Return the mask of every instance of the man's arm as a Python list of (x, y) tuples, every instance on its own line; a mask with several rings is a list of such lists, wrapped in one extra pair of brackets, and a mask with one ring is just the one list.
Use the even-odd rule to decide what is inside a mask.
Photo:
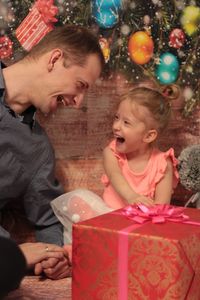
[(24, 206), (26, 215), (28, 219), (35, 227), (36, 241), (41, 242), (52, 243), (61, 246), (63, 245), (63, 226), (58, 220), (53, 211), (50, 204), (51, 201), (59, 196), (64, 193), (63, 187), (61, 185), (55, 177), (55, 161), (54, 152), (50, 144), (47, 143), (44, 148), (41, 152), (37, 162), (38, 167), (37, 172), (33, 174), (32, 179), (28, 186), (24, 195)]
[[(61, 246), (63, 245), (63, 227), (54, 214), (50, 204), (52, 200), (62, 194), (62, 189), (60, 185), (55, 182), (53, 183), (48, 181), (48, 179), (43, 179), (39, 176), (37, 176), (32, 183), (31, 187), (26, 194), (24, 200), (24, 205), (27, 217), (31, 223), (35, 226), (35, 230), (36, 240), (39, 242), (43, 242), (55, 244)], [(42, 180), (41, 184), (38, 183)]]
[[(54, 244), (61, 246), (63, 245), (63, 227), (54, 214), (50, 204), (52, 200), (60, 195), (64, 192), (61, 186), (54, 177), (53, 171), (50, 171), (48, 163), (45, 167), (43, 167), (33, 179), (24, 199), (24, 203), (26, 214), (29, 220), (35, 225), (35, 229), (36, 239), (39, 242)], [(66, 277), (71, 275), (71, 266), (67, 254), (60, 259), (51, 257), (40, 262), (35, 265), (34, 271), (37, 276), (43, 272), (48, 278), (54, 279), (58, 279)], [(51, 161), (50, 164), (51, 167)]]

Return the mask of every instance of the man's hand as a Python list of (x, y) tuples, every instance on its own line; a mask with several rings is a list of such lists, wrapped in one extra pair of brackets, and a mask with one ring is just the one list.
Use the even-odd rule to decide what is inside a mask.
[(35, 270), (35, 275), (39, 275), (43, 272), (48, 278), (53, 279), (59, 279), (71, 276), (72, 267), (71, 266), (69, 263), (68, 259), (65, 257), (61, 259), (50, 258), (41, 262), (41, 263), (36, 264), (35, 267), (34, 272)]
[(26, 259), (28, 267), (31, 267), (37, 263), (41, 262), (43, 260), (51, 258), (61, 259), (66, 255), (64, 250), (63, 248), (56, 245), (38, 242), (39, 243), (28, 243), (20, 244), (19, 246), (23, 253)]
[(54, 279), (59, 279), (71, 276), (72, 271), (71, 258), (71, 253), (72, 249), (71, 245), (65, 245), (63, 248), (64, 255), (63, 257), (59, 259), (53, 258), (46, 259), (41, 262), (37, 264), (36, 264), (34, 269), (35, 275), (39, 275), (43, 272), (47, 277), (56, 280)]

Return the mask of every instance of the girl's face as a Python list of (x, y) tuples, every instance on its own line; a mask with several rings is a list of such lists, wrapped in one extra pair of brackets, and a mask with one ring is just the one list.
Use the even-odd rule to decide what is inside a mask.
[(147, 119), (150, 117), (150, 113), (146, 107), (133, 103), (128, 99), (121, 102), (116, 113), (113, 124), (113, 132), (116, 139), (116, 147), (118, 152), (127, 154), (133, 152), (137, 151), (141, 149), (141, 147), (145, 145), (145, 139), (148, 133)]

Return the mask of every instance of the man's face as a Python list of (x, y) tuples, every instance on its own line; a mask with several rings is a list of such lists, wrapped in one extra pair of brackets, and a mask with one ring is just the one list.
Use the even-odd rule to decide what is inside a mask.
[(97, 55), (91, 54), (93, 55), (89, 55), (84, 66), (74, 65), (76, 64), (69, 64), (66, 68), (64, 65), (64, 58), (59, 59), (54, 63), (51, 71), (46, 75), (47, 77), (42, 79), (42, 87), (40, 97), (35, 105), (39, 110), (45, 114), (51, 113), (56, 111), (58, 105), (71, 106), (78, 108), (82, 102), (85, 94), (98, 78), (101, 72), (101, 65), (99, 59)]

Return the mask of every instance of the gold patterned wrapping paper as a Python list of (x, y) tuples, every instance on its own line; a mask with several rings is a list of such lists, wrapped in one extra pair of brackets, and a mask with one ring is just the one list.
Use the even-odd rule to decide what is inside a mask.
[[(73, 225), (73, 266), (72, 289), (72, 299), (75, 300), (183, 300), (200, 300), (200, 226), (169, 222), (162, 224), (153, 224), (149, 222), (142, 225), (135, 226), (132, 221), (120, 215), (110, 213)], [(127, 228), (131, 229), (127, 236), (128, 250), (125, 244), (120, 245), (124, 252), (122, 256), (119, 255), (120, 232)], [(200, 223), (200, 210), (187, 208), (184, 212), (192, 220)], [(124, 278), (126, 282), (127, 293), (126, 297), (120, 294), (120, 290), (123, 285)]]

